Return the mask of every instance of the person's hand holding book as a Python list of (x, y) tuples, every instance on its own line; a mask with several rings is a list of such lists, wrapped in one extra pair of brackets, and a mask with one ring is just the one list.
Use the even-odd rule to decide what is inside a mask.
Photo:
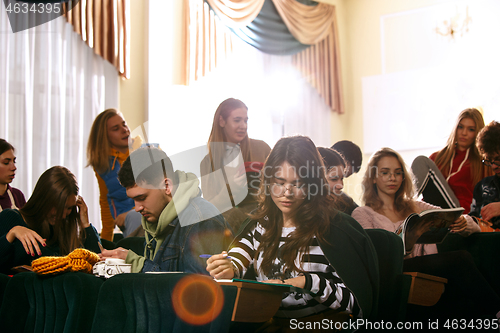
[(467, 222), (466, 218), (462, 215), (454, 222), (449, 226), (450, 230), (450, 232), (454, 233), (458, 233), (464, 231), (467, 227)]

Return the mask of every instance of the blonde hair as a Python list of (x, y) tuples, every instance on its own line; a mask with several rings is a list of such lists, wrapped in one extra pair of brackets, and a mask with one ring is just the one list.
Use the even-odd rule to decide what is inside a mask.
[[(248, 110), (247, 106), (240, 100), (232, 98), (228, 98), (219, 105), (214, 116), (212, 128), (208, 142), (208, 149), (211, 162), (212, 170), (216, 170), (222, 168), (222, 158), (224, 155), (223, 145), (210, 145), (213, 143), (218, 143), (227, 142), (227, 139), (224, 133), (223, 129), (220, 125), (220, 117), (226, 121), (232, 111), (241, 108)], [(252, 161), (249, 139), (247, 134), (240, 143), (241, 152), (244, 160), (246, 162)]]
[(108, 139), (107, 130), (107, 121), (112, 117), (118, 115), (123, 116), (117, 109), (107, 109), (99, 114), (94, 121), (91, 128), (88, 141), (87, 150), (87, 159), (88, 163), (87, 166), (91, 166), (99, 173), (105, 173), (109, 168), (108, 156), (111, 146)]
[[(483, 117), (480, 111), (475, 108), (469, 108), (460, 112), (454, 128), (449, 137), (446, 146), (438, 152), (435, 159), (435, 163), (445, 178), (449, 176), (450, 168), (450, 164), (455, 152), (457, 131), (460, 122), (464, 119), (470, 119), (474, 121), (476, 128), (475, 139), (477, 135), (485, 126)], [(484, 176), (489, 175), (489, 173), (484, 167), (481, 162), (481, 156), (476, 145), (475, 142), (471, 145), (469, 153), (469, 159), (471, 167), (471, 174), (474, 185), (481, 180)]]
[(390, 148), (383, 148), (374, 153), (370, 160), (362, 182), (363, 190), (362, 200), (366, 206), (370, 207), (375, 211), (379, 212), (383, 205), (382, 201), (378, 195), (378, 190), (374, 181), (378, 175), (378, 162), (384, 157), (395, 157), (400, 164), (403, 171), (403, 180), (401, 185), (395, 195), (394, 208), (399, 214), (405, 216), (405, 217), (417, 211), (414, 199), (415, 191), (414, 179), (412, 173), (407, 168), (402, 157), (397, 152)]

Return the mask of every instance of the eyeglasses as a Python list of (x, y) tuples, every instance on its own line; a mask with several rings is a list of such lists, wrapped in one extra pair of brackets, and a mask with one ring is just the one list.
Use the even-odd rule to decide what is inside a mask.
[(384, 180), (387, 180), (391, 178), (391, 175), (393, 175), (395, 179), (399, 179), (404, 177), (404, 173), (401, 171), (394, 172), (394, 173), (386, 171), (382, 171), (378, 173), (378, 176)]
[(491, 167), (493, 164), (498, 167), (500, 167), (500, 161), (496, 160), (491, 161), (489, 160), (483, 159), (482, 162), (485, 166)]
[(292, 195), (297, 196), (304, 194), (304, 184), (289, 184), (287, 188), (284, 184), (276, 183), (272, 183), (270, 186), (271, 193), (276, 196), (279, 197), (286, 195), (286, 191), (289, 191)]

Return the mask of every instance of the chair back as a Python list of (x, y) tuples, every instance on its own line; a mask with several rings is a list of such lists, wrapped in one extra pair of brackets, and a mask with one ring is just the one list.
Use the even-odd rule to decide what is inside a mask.
[(6, 287), (4, 297), (0, 311), (0, 321), (3, 332), (90, 332), (100, 288), (103, 281), (95, 276), (80, 272), (72, 272), (50, 277), (41, 277), (32, 272), (18, 273), (11, 278)]
[(4, 293), (6, 286), (10, 279), (10, 276), (3, 274), (0, 273), (0, 308), (2, 303)]
[(103, 332), (118, 332), (122, 333), (135, 332), (161, 333), (176, 332), (228, 332), (230, 324), (237, 291), (237, 288), (222, 288), (210, 277), (196, 274), (176, 273), (154, 274), (133, 273), (117, 275), (107, 280), (102, 286), (92, 328), (92, 333)]
[(394, 233), (383, 229), (365, 229), (370, 238), (376, 250), (379, 264), (380, 284), (378, 312), (378, 319), (392, 321), (403, 321), (406, 314), (406, 307), (412, 278), (403, 274), (403, 244), (401, 238)]

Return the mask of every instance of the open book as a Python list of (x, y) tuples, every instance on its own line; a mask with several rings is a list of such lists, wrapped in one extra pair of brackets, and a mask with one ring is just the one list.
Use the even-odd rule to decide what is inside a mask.
[(464, 209), (460, 207), (461, 208), (437, 209), (425, 210), (419, 214), (415, 213), (409, 215), (396, 231), (396, 234), (400, 235), (403, 241), (405, 255), (409, 254), (412, 251), (415, 244), (437, 244), (442, 242), (449, 232), (449, 226), (461, 216)]

